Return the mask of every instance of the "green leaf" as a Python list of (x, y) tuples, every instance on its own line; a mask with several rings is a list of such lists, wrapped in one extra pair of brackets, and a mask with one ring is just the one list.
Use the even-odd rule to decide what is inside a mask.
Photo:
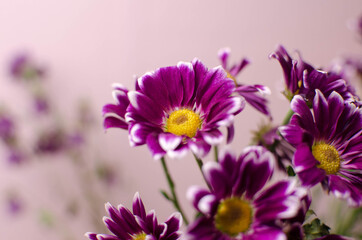
[(168, 195), (169, 194), (165, 192), (167, 191), (161, 190), (160, 190), (160, 193), (169, 201), (173, 201), (173, 199)]
[(307, 240), (312, 240), (316, 238), (322, 237), (326, 235), (329, 235), (329, 232), (330, 228), (326, 225), (323, 222), (322, 224), (320, 220), (321, 219), (315, 218), (311, 223), (303, 225), (303, 229)]
[(292, 177), (296, 176), (295, 172), (292, 166), (288, 166), (287, 168), (287, 172), (288, 176), (292, 176)]

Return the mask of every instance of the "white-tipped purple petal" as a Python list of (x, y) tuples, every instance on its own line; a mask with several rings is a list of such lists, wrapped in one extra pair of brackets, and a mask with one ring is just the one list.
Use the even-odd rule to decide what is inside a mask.
[(214, 130), (207, 132), (203, 132), (202, 134), (203, 140), (204, 138), (205, 142), (211, 145), (217, 145), (221, 143), (222, 143), (223, 139), (223, 135), (220, 130), (215, 129)]
[(163, 150), (168, 151), (173, 150), (179, 146), (182, 140), (182, 136), (175, 135), (171, 133), (160, 133), (158, 139), (159, 137), (159, 143)]

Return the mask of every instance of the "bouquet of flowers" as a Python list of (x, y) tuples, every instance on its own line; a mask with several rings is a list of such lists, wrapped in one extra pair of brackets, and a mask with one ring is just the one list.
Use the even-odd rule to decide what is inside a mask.
[[(343, 66), (320, 69), (304, 61), (300, 56), (293, 58), (282, 45), (269, 56), (280, 63), (284, 76), (285, 89), (282, 93), (290, 103), (290, 110), (282, 124), (276, 125), (271, 122), (272, 118), (266, 97), (269, 92), (268, 87), (261, 85), (248, 85), (237, 82), (237, 76), (249, 62), (246, 58), (231, 67), (228, 63), (230, 49), (220, 49), (219, 54), (221, 66), (210, 69), (198, 59), (188, 62), (179, 62), (176, 66), (161, 67), (136, 79), (134, 90), (129, 90), (120, 84), (115, 84), (113, 92), (115, 103), (104, 105), (104, 129), (120, 128), (128, 131), (129, 141), (132, 147), (147, 145), (152, 157), (161, 162), (169, 188), (161, 193), (177, 210), (164, 223), (159, 223), (154, 211), (147, 212), (138, 192), (134, 195), (132, 211), (122, 205), (116, 207), (106, 203), (106, 209), (109, 216), (102, 219), (112, 234), (85, 233), (90, 240), (131, 240), (160, 239), (164, 240), (185, 239), (226, 239), (269, 240), (280, 239), (351, 239), (353, 226), (360, 218), (362, 199), (362, 105), (350, 78), (350, 62), (345, 61)], [(186, 194), (195, 209), (195, 216), (191, 219), (184, 213), (175, 188), (175, 183), (166, 163), (174, 158), (183, 158), (189, 151), (193, 154), (205, 182), (205, 186), (191, 186)], [(342, 230), (332, 230), (319, 219), (310, 207), (314, 200), (310, 190), (318, 185), (326, 192), (345, 201), (353, 210)], [(234, 120), (243, 110), (247, 103), (270, 119), (270, 123), (262, 127), (255, 134), (252, 145), (234, 152), (223, 146), (232, 142), (237, 131), (234, 127)], [(214, 161), (205, 161), (204, 157), (214, 151)], [(278, 172), (282, 176), (278, 181), (272, 180), (273, 173)], [(357, 73), (362, 65), (355, 64), (353, 68)], [(344, 233), (339, 236), (333, 232)]]
[[(285, 89), (283, 93), (290, 104), (290, 111), (281, 125), (266, 124), (255, 135), (254, 144), (236, 153), (222, 146), (233, 141), (235, 131), (233, 121), (248, 104), (272, 119), (265, 96), (270, 90), (264, 85), (247, 85), (237, 82), (236, 77), (249, 62), (246, 58), (230, 67), (228, 63), (229, 49), (220, 50), (219, 55), (221, 66), (209, 69), (198, 59), (188, 62), (180, 62), (176, 66), (162, 67), (135, 79), (135, 90), (129, 90), (120, 84), (114, 84), (113, 96), (116, 102), (103, 107), (105, 129), (120, 128), (128, 131), (130, 145), (134, 147), (143, 145), (147, 146), (153, 158), (161, 162), (170, 191), (162, 191), (163, 195), (177, 210), (163, 223), (158, 223), (154, 210), (147, 213), (138, 192), (134, 197), (132, 211), (122, 205), (115, 207), (108, 203), (106, 207), (109, 217), (104, 217), (104, 222), (112, 234), (85, 233), (90, 240), (141, 239), (293, 239), (350, 239), (344, 236), (332, 234), (329, 228), (316, 217), (310, 207), (313, 200), (309, 189), (320, 184), (327, 194), (331, 194), (346, 201), (350, 207), (355, 208), (353, 216), (354, 221), (361, 211), (362, 195), (362, 115), (361, 102), (345, 73), (326, 69), (318, 69), (306, 62), (300, 57), (294, 60), (282, 45), (269, 57), (278, 60), (284, 73)], [(172, 176), (167, 166), (167, 161), (185, 156), (188, 152), (192, 153), (205, 181), (205, 187), (191, 186), (186, 195), (197, 212), (191, 221), (184, 213), (178, 198)], [(281, 180), (270, 182), (274, 171), (284, 172)], [(204, 157), (214, 148), (215, 161), (203, 161)]]

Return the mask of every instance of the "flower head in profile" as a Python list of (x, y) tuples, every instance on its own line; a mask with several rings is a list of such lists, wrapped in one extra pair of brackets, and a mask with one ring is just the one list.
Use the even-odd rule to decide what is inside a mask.
[(342, 77), (342, 76), (333, 72), (327, 72), (316, 69), (312, 66), (304, 61), (300, 56), (298, 60), (292, 58), (283, 46), (279, 46), (275, 52), (270, 55), (270, 58), (274, 58), (278, 60), (283, 70), (286, 88), (285, 89), (284, 94), (290, 101), (295, 95), (299, 94), (309, 101), (313, 101), (316, 89), (318, 89), (327, 97), (334, 91), (338, 92), (342, 96), (344, 100), (350, 101), (354, 101), (353, 93), (351, 93), (347, 83)]
[(106, 104), (102, 110), (105, 115), (104, 124), (105, 129), (113, 127), (128, 129), (129, 133), (129, 139), (131, 146), (136, 146), (147, 144), (154, 158), (158, 159), (167, 154), (172, 157), (179, 157), (184, 155), (189, 149), (200, 158), (209, 152), (212, 145), (220, 144), (223, 139), (223, 134), (219, 129), (222, 125), (229, 129), (228, 142), (233, 134), (233, 119), (244, 107), (244, 101), (238, 96), (233, 96), (234, 88), (234, 82), (226, 76), (225, 71), (220, 67), (208, 69), (197, 59), (190, 63), (181, 62), (175, 66), (160, 68), (137, 79), (135, 91), (129, 91), (121, 85), (115, 85), (113, 95), (117, 102), (116, 104)]
[(204, 165), (203, 171), (211, 190), (206, 189), (199, 187), (191, 187), (188, 192), (188, 197), (192, 202), (194, 206), (202, 215), (188, 228), (187, 232), (186, 239), (197, 239), (201, 240), (208, 239), (222, 239), (226, 240), (239, 239), (245, 239), (249, 240), (254, 239), (287, 239), (281, 227), (277, 224), (277, 220), (295, 217), (299, 210), (300, 206), (300, 201), (307, 193), (305, 189), (300, 187), (295, 187), (296, 181), (285, 180), (280, 181), (264, 189), (273, 172), (274, 159), (272, 154), (264, 148), (260, 146), (253, 146), (247, 148), (241, 156), (237, 159), (234, 155), (229, 152), (220, 153), (219, 162), (209, 162)]
[(341, 95), (335, 92), (331, 93), (327, 99), (318, 89), (314, 98), (312, 109), (309, 109), (308, 105), (304, 99), (298, 95), (294, 97), (291, 103), (291, 108), (295, 113), (287, 126), (280, 127), (280, 131), (284, 138), (296, 148), (293, 160), (295, 170), (303, 185), (310, 186), (320, 183), (328, 190), (338, 197), (347, 199), (349, 204), (355, 206), (360, 206), (362, 202), (362, 157), (361, 153), (362, 145), (362, 109), (358, 108), (353, 104), (344, 101)]
[(108, 203), (106, 205), (106, 209), (110, 217), (104, 217), (103, 219), (106, 226), (114, 235), (106, 234), (100, 234), (89, 232), (85, 234), (90, 240), (176, 240), (180, 238), (179, 229), (182, 223), (181, 216), (178, 212), (172, 215), (163, 223), (159, 223), (153, 210), (148, 213), (146, 213), (143, 203), (138, 193), (136, 193), (133, 202), (133, 213), (122, 205), (117, 208)]
[(221, 62), (223, 68), (226, 72), (228, 78), (234, 80), (236, 89), (235, 91), (243, 97), (244, 97), (247, 102), (257, 110), (271, 118), (270, 110), (267, 105), (268, 103), (267, 98), (266, 100), (265, 95), (270, 94), (270, 90), (266, 86), (260, 85), (247, 85), (238, 83), (236, 79), (237, 75), (250, 63), (248, 59), (244, 58), (240, 60), (237, 64), (235, 64), (230, 67), (228, 65), (228, 61), (230, 53), (230, 48), (224, 48), (220, 49), (218, 55)]

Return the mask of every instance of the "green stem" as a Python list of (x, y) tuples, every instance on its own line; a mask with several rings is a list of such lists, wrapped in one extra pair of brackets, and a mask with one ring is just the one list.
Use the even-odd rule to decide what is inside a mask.
[(214, 151), (215, 161), (218, 162), (219, 161), (218, 158), (218, 147), (216, 146), (214, 146)]
[(198, 165), (203, 177), (205, 182), (207, 185), (210, 190), (211, 188), (211, 187), (206, 179), (203, 171), (202, 170), (203, 164), (202, 160), (195, 155), (194, 156), (194, 157)]
[(346, 235), (346, 236), (351, 234), (351, 230), (354, 226), (357, 221), (357, 220), (362, 212), (362, 208), (358, 208), (354, 210), (353, 211), (350, 215), (349, 218), (345, 219), (346, 220), (342, 223), (344, 224), (339, 225), (338, 230), (337, 229), (338, 234), (342, 235)]
[(282, 125), (287, 125), (289, 122), (291, 118), (294, 113), (295, 112), (291, 109), (290, 108), (282, 123)]
[(172, 198), (168, 198), (173, 204), (177, 211), (179, 211), (182, 216), (183, 220), (183, 222), (186, 224), (184, 225), (188, 225), (188, 221), (186, 216), (183, 211), (180, 205), (176, 194), (174, 181), (173, 181), (168, 169), (164, 156), (161, 159), (162, 166), (166, 176), (167, 180), (172, 196)]

